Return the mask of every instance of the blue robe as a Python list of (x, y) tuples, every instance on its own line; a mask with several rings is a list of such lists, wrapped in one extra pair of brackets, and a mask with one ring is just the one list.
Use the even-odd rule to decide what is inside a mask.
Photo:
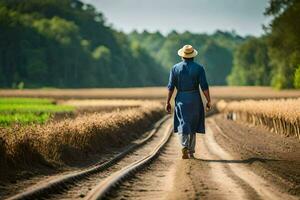
[(177, 94), (175, 98), (175, 103), (174, 126), (174, 131), (182, 134), (200, 133), (205, 134), (205, 113), (199, 89), (199, 84), (202, 90), (208, 90), (208, 85), (205, 73), (203, 66), (191, 60), (186, 60), (176, 64), (172, 68), (170, 72), (168, 87), (169, 90), (174, 90), (175, 86), (177, 90)]

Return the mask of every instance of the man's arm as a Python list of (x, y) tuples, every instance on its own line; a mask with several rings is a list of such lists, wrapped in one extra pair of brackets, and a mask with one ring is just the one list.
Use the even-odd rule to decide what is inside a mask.
[(168, 92), (166, 104), (165, 108), (166, 112), (170, 114), (171, 112), (171, 106), (170, 101), (172, 97), (174, 90), (173, 88), (172, 90), (168, 90)]
[(210, 109), (211, 107), (211, 102), (209, 88), (208, 83), (206, 78), (206, 74), (204, 68), (202, 67), (200, 67), (200, 78), (199, 76), (200, 81), (200, 85), (201, 89), (203, 92), (207, 101), (206, 108), (206, 109)]
[(211, 108), (211, 102), (209, 89), (204, 90), (203, 92), (205, 96), (207, 101), (206, 108), (209, 109)]

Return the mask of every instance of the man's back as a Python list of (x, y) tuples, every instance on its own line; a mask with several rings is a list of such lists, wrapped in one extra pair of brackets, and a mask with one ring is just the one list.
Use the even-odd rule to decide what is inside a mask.
[(207, 83), (203, 66), (200, 65), (192, 60), (185, 60), (183, 61), (178, 63), (174, 65), (171, 72), (174, 79), (174, 85), (177, 89), (179, 91), (186, 91), (197, 90), (200, 84), (202, 89), (206, 89), (208, 87)]

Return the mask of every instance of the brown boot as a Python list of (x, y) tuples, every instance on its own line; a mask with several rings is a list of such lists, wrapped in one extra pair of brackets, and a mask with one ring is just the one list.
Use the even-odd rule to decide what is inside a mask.
[(188, 159), (189, 158), (188, 154), (188, 150), (185, 146), (182, 150), (182, 159)]
[(189, 153), (189, 158), (195, 159), (193, 158), (195, 158), (194, 153)]
[(194, 152), (192, 151), (188, 151), (189, 158), (190, 158), (194, 159), (195, 157), (194, 156)]

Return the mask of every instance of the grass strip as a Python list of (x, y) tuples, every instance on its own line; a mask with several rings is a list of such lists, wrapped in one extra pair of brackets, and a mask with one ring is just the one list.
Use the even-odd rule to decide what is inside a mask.
[(53, 104), (54, 102), (54, 101), (50, 99), (40, 98), (12, 98), (6, 97), (8, 98), (0, 98), (0, 104)]

